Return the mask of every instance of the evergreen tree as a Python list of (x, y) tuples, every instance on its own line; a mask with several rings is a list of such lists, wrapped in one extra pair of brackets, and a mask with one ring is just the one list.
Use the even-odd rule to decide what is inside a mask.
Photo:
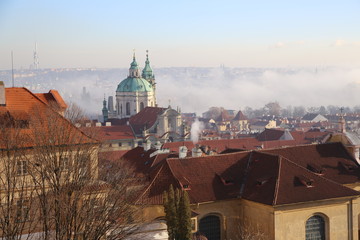
[(172, 240), (176, 239), (177, 228), (178, 224), (177, 218), (176, 201), (173, 187), (174, 186), (170, 185), (168, 194), (165, 190), (164, 195), (164, 208), (166, 216), (168, 234), (169, 238), (167, 239)]
[(182, 191), (182, 192), (179, 203), (178, 214), (179, 224), (178, 228), (178, 232), (179, 240), (187, 240), (191, 239), (191, 215), (190, 204), (187, 192), (186, 191)]
[(191, 213), (189, 200), (187, 192), (181, 191), (178, 189), (174, 190), (171, 184), (168, 192), (164, 192), (163, 202), (165, 214), (166, 222), (167, 220), (168, 240), (191, 240)]

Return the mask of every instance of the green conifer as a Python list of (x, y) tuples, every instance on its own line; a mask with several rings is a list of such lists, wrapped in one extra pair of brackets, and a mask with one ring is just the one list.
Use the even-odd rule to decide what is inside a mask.
[(187, 192), (183, 190), (180, 198), (178, 214), (179, 221), (178, 232), (179, 240), (190, 240), (191, 238), (191, 215), (190, 204)]

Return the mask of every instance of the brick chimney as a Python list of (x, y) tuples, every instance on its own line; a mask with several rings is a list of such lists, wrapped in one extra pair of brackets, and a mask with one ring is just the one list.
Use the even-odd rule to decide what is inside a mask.
[(6, 102), (5, 91), (5, 86), (3, 81), (0, 81), (0, 106), (6, 106)]

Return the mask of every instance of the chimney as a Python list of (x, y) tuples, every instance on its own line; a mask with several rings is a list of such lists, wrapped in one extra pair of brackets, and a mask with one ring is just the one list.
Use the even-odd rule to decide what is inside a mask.
[(151, 142), (152, 141), (148, 140), (144, 143), (143, 149), (144, 147), (144, 151), (147, 151), (151, 149)]
[(101, 127), (101, 123), (99, 122), (97, 122), (96, 125), (96, 127)]
[(162, 145), (160, 142), (161, 141), (157, 141), (155, 144), (155, 146), (156, 150), (160, 150)]
[(0, 81), (0, 106), (6, 106), (6, 102), (5, 91), (5, 86), (3, 81)]
[(111, 122), (106, 122), (106, 126), (111, 126)]
[(197, 144), (192, 150), (192, 157), (200, 157), (202, 155), (202, 151), (201, 150), (198, 146)]
[(179, 149), (179, 158), (185, 158), (187, 155), (187, 150), (188, 150), (186, 146), (180, 146)]

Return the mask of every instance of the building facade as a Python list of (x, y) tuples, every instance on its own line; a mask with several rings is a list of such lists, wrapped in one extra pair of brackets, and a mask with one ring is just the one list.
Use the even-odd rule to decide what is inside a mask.
[(132, 116), (138, 113), (146, 107), (156, 107), (155, 84), (155, 78), (153, 74), (150, 66), (150, 62), (147, 53), (147, 56), (144, 69), (141, 74), (137, 61), (136, 63), (135, 53), (131, 64), (128, 77), (119, 83), (116, 92), (116, 105), (115, 109), (117, 118), (127, 118)]

